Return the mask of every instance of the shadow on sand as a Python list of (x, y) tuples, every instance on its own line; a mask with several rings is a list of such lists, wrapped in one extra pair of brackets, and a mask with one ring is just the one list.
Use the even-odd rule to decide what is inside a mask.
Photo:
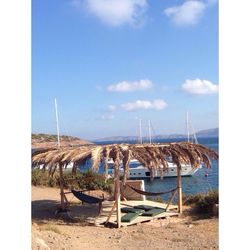
[(58, 213), (56, 212), (60, 204), (58, 201), (54, 200), (34, 200), (36, 201), (32, 201), (31, 205), (32, 211), (32, 220), (37, 223), (47, 223), (50, 221), (52, 221), (58, 224), (73, 224), (71, 223), (85, 225), (93, 225), (98, 214), (98, 206), (94, 205), (84, 204), (85, 205), (79, 204), (71, 204), (69, 208), (69, 211), (67, 212)]

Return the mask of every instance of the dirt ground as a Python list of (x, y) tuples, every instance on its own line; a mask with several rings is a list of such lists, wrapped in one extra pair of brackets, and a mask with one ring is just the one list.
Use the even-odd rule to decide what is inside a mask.
[[(37, 250), (50, 249), (54, 250), (73, 249), (110, 249), (108, 250), (118, 249), (128, 250), (153, 249), (218, 249), (218, 218), (203, 219), (191, 216), (186, 212), (181, 216), (149, 222), (118, 229), (112, 228), (97, 227), (89, 224), (85, 219), (90, 215), (97, 214), (98, 207), (94, 205), (76, 205), (84, 214), (85, 217), (77, 218), (70, 217), (65, 214), (55, 215), (56, 206), (60, 203), (59, 189), (50, 188), (32, 187), (32, 249)], [(69, 195), (70, 202), (78, 202)]]

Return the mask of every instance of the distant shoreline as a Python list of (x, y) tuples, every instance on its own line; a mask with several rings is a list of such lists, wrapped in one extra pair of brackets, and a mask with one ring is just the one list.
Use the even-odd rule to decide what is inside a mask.
[[(127, 137), (123, 138), (125, 139), (118, 139), (110, 140), (112, 139), (103, 140), (105, 139), (96, 141), (93, 140), (93, 143), (98, 144), (109, 144), (118, 143), (116, 144), (125, 143), (129, 143), (134, 144), (139, 143), (138, 138), (134, 139), (127, 139)], [(176, 137), (171, 138), (162, 138), (156, 139), (158, 138), (152, 138), (152, 143), (159, 143), (172, 142), (176, 142), (187, 141), (187, 138), (185, 137)], [(209, 140), (211, 140), (218, 143), (219, 137), (197, 137), (199, 143), (203, 144), (202, 142)], [(144, 143), (148, 143), (149, 141), (149, 139), (147, 138), (143, 138), (142, 140)]]
[[(137, 136), (121, 136), (117, 135), (119, 136), (112, 136), (94, 139), (90, 141), (92, 141), (96, 143), (100, 142), (115, 141), (139, 141), (139, 137)], [(195, 134), (198, 139), (207, 138), (218, 138), (219, 136), (219, 130), (218, 128), (215, 128), (211, 129), (201, 130), (196, 133)], [(187, 135), (184, 134), (180, 134), (160, 135), (159, 134), (157, 135), (152, 136), (152, 140), (161, 140), (180, 139), (187, 140)], [(142, 139), (144, 141), (148, 141), (149, 139), (147, 136), (143, 136)], [(192, 134), (190, 134), (190, 138), (195, 136)]]

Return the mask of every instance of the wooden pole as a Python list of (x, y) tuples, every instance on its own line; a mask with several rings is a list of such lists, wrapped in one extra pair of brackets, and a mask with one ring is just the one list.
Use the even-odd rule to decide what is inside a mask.
[(121, 215), (120, 198), (120, 189), (119, 172), (119, 161), (115, 161), (114, 168), (115, 166), (115, 172), (114, 170), (115, 178), (115, 197), (116, 207), (117, 209), (116, 208), (117, 216), (117, 227), (120, 228), (121, 226)]
[(114, 203), (110, 211), (106, 221), (105, 223), (106, 225), (109, 221), (113, 213), (116, 206), (117, 206), (116, 201), (114, 201)]
[(168, 208), (170, 205), (177, 192), (178, 189), (176, 189), (172, 195), (166, 207), (166, 212), (168, 209)]
[(177, 166), (177, 180), (178, 196), (178, 211), (181, 215), (182, 213), (182, 193), (181, 178), (181, 166)]
[(60, 189), (61, 203), (61, 208), (64, 209), (65, 207), (64, 200), (64, 196), (63, 181), (63, 171), (62, 166), (63, 165), (59, 164), (60, 178)]

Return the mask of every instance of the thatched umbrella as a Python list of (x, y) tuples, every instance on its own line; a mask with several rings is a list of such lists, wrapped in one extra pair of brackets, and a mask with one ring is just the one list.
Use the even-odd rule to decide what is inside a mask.
[(196, 168), (203, 164), (208, 168), (212, 168), (210, 159), (218, 160), (218, 154), (214, 151), (202, 145), (188, 142), (180, 142), (178, 143), (152, 144), (123, 144), (101, 145), (91, 145), (74, 148), (63, 148), (48, 150), (36, 154), (32, 156), (32, 163), (33, 167), (43, 164), (44, 168), (49, 167), (49, 173), (53, 174), (58, 167), (60, 171), (61, 187), (61, 198), (62, 206), (64, 205), (63, 190), (63, 186), (62, 182), (63, 176), (63, 167), (67, 167), (69, 163), (74, 163), (73, 172), (80, 166), (88, 160), (92, 158), (92, 167), (95, 171), (99, 171), (100, 163), (103, 162), (105, 167), (105, 174), (108, 166), (107, 161), (111, 158), (114, 162), (114, 175), (116, 191), (115, 193), (116, 201), (120, 199), (119, 170), (120, 161), (122, 161), (124, 169), (123, 185), (125, 184), (129, 169), (129, 163), (131, 159), (136, 159), (149, 169), (150, 173), (154, 173), (156, 169), (160, 169), (162, 175), (164, 170), (168, 171), (168, 166), (167, 157), (172, 157), (173, 163), (177, 165), (177, 175), (178, 179), (177, 183), (178, 191), (178, 209), (180, 213), (182, 212), (181, 179), (181, 164), (191, 164), (193, 168)]
[[(81, 166), (87, 159), (92, 159), (93, 164), (92, 166), (94, 170), (98, 171), (101, 162), (107, 163), (107, 160), (111, 158), (115, 162), (118, 160), (123, 162), (125, 172), (128, 171), (128, 166), (131, 159), (136, 159), (150, 170), (159, 168), (168, 169), (168, 164), (166, 158), (168, 156), (172, 157), (174, 163), (178, 166), (181, 164), (190, 164), (195, 168), (204, 163), (207, 168), (211, 167), (210, 159), (218, 160), (218, 154), (214, 151), (202, 145), (188, 142), (181, 142), (177, 143), (157, 144), (123, 144), (101, 145), (93, 145), (71, 148), (48, 149), (35, 152), (32, 156), (32, 163), (33, 167), (44, 164), (44, 167), (52, 168), (61, 165), (66, 167), (72, 161), (77, 167)], [(126, 180), (126, 175), (124, 175), (124, 179)]]

